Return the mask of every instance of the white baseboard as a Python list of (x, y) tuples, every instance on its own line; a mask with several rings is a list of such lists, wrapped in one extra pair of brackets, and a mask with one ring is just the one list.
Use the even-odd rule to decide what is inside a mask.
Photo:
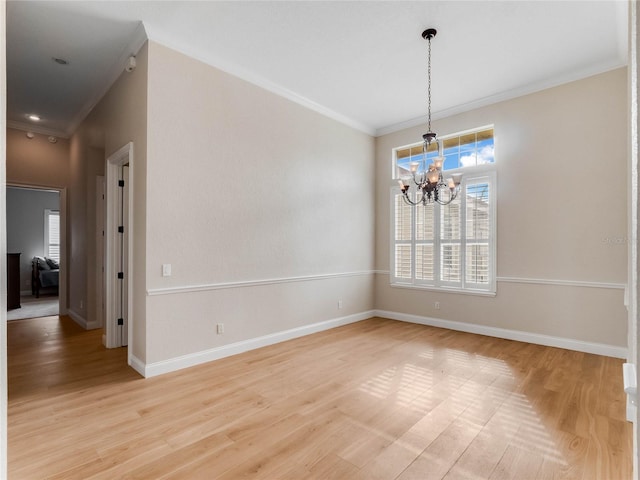
[(560, 348), (618, 358), (627, 359), (627, 348), (612, 345), (588, 342), (567, 338), (514, 330), (486, 326), (422, 316), (379, 310), (374, 310), (375, 315), (380, 317), (407, 322), (443, 328), (494, 337)]
[(135, 357), (131, 355), (130, 365), (143, 376), (147, 378), (175, 371), (263, 347), (344, 325), (364, 320), (374, 316), (374, 311), (365, 311), (365, 312), (316, 323), (230, 344), (219, 347), (149, 364), (146, 364)]
[(548, 346), (618, 358), (627, 358), (627, 348), (616, 346), (528, 332), (492, 327), (402, 313), (380, 310), (371, 310), (364, 312), (317, 323), (238, 342), (182, 356), (147, 364), (130, 354), (129, 365), (144, 377), (148, 378), (179, 370), (285, 341), (318, 332), (368, 319), (374, 316), (476, 334)]
[(87, 320), (72, 309), (68, 309), (66, 313), (67, 315), (79, 325), (85, 329), (87, 329)]
[(129, 359), (128, 364), (141, 375), (145, 378), (145, 371), (146, 367), (144, 363), (135, 356), (130, 353), (129, 355)]
[[(83, 328), (87, 330), (91, 330), (101, 328), (100, 322), (92, 321), (88, 321), (83, 317), (75, 311), (69, 308), (64, 314), (68, 315), (71, 318), (79, 325), (83, 327)], [(64, 313), (60, 312), (61, 316)]]

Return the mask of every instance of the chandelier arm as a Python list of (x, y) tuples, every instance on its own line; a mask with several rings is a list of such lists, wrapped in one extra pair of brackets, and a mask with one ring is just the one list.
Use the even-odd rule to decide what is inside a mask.
[(436, 198), (435, 201), (439, 204), (444, 206), (448, 205), (454, 201), (457, 197), (457, 191), (454, 191), (448, 201), (444, 201), (439, 198)]
[(408, 190), (404, 191), (403, 192), (403, 199), (405, 203), (411, 206), (416, 206), (421, 203), (424, 203), (425, 194), (423, 192), (420, 199), (416, 201), (415, 202), (410, 199), (408, 195)]

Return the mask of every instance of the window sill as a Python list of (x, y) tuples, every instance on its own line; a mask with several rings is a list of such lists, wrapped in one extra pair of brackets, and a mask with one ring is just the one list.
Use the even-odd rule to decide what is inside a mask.
[(444, 293), (458, 294), (487, 297), (496, 297), (496, 291), (490, 291), (467, 289), (463, 289), (447, 287), (440, 287), (421, 285), (416, 285), (397, 283), (390, 283), (391, 288), (398, 288), (418, 290), (429, 291)]

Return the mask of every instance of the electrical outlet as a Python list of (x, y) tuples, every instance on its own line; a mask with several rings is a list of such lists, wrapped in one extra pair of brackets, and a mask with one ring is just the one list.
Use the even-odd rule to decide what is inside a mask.
[(440, 302), (436, 301), (434, 304), (435, 309), (438, 310), (440, 309)]
[(338, 309), (342, 309), (343, 305), (343, 301), (342, 300), (338, 300)]
[(224, 324), (222, 323), (218, 323), (217, 326), (217, 334), (219, 334), (219, 335), (224, 333)]

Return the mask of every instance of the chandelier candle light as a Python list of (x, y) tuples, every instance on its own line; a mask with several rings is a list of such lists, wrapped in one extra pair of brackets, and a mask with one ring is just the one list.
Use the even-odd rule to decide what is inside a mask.
[[(410, 162), (409, 166), (411, 174), (408, 178), (399, 180), (398, 181), (403, 194), (404, 201), (408, 204), (413, 206), (421, 204), (426, 205), (431, 202), (436, 202), (442, 205), (448, 205), (454, 200), (460, 191), (461, 173), (454, 174), (445, 181), (442, 174), (444, 160), (441, 143), (437, 138), (436, 133), (431, 131), (431, 40), (437, 33), (436, 29), (429, 28), (422, 33), (422, 37), (428, 41), (428, 131), (423, 136), (423, 154), (420, 162)], [(427, 153), (432, 150), (437, 150), (437, 156), (433, 158), (433, 162), (427, 166)], [(415, 184), (417, 189), (415, 197), (411, 192), (411, 183)]]

